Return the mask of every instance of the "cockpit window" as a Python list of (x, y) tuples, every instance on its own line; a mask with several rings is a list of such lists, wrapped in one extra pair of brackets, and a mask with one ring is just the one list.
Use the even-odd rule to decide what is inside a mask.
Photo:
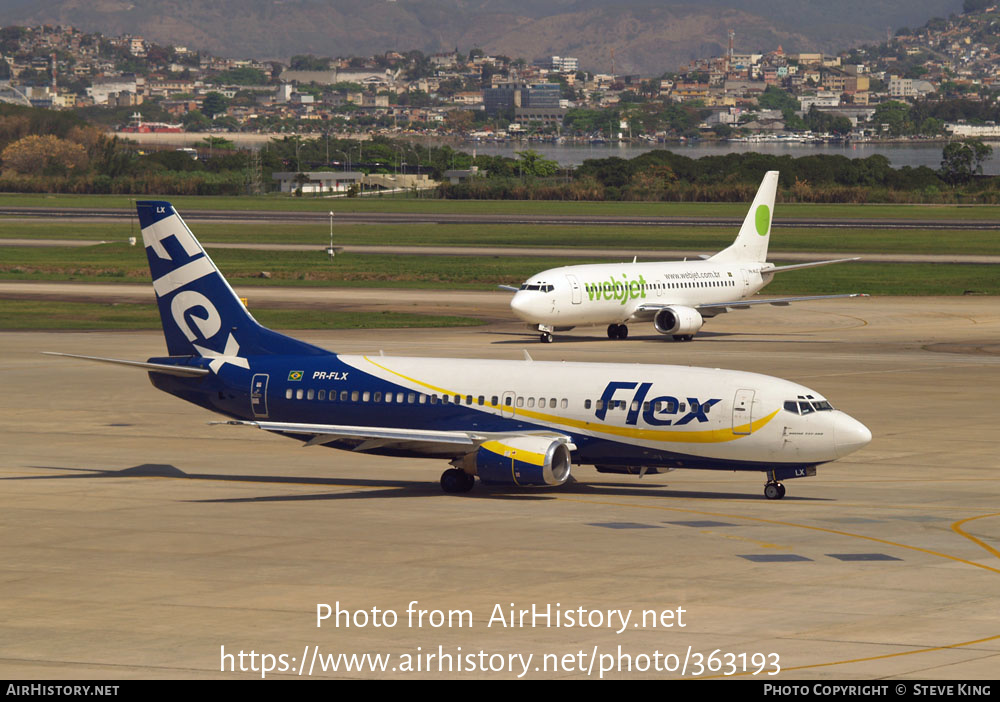
[(524, 283), (520, 288), (520, 290), (528, 290), (546, 292), (551, 292), (554, 290), (554, 286), (550, 284), (532, 284)]
[(825, 411), (829, 411), (834, 409), (828, 401), (822, 400), (817, 400), (807, 401), (800, 398), (798, 401), (786, 401), (782, 404), (784, 409), (794, 414), (805, 415), (814, 412)]

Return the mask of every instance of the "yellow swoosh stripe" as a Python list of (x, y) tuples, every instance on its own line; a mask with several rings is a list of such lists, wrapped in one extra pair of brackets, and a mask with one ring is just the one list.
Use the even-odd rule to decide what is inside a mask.
[[(744, 425), (711, 430), (676, 431), (611, 426), (536, 412), (510, 406), (510, 410), (521, 417), (588, 431), (634, 439), (664, 442), (697, 443), (718, 443), (736, 440), (751, 434), (767, 425), (778, 413), (778, 408), (765, 417)], [(407, 376), (384, 366), (367, 357), (363, 357), (366, 361), (383, 370), (407, 381), (446, 395), (463, 395)], [(502, 406), (488, 402), (484, 405), (502, 411)]]
[[(501, 441), (495, 440), (484, 442), (479, 446), (502, 458), (509, 458), (521, 462), (539, 466), (544, 466), (545, 460), (545, 455), (540, 453), (528, 451), (523, 449), (517, 449), (509, 446)], [(507, 449), (512, 452), (510, 456), (504, 456)]]

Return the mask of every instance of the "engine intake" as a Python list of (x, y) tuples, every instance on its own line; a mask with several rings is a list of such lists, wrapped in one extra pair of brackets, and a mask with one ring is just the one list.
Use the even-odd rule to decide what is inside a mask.
[(654, 328), (661, 334), (687, 335), (696, 333), (703, 325), (703, 317), (698, 311), (690, 307), (678, 306), (669, 306), (661, 309), (656, 313), (653, 319)]
[(465, 460), (474, 459), (476, 472), (483, 483), (495, 485), (530, 486), (561, 485), (569, 479), (571, 470), (570, 448), (562, 441), (546, 437), (521, 436), (483, 442), (474, 453), (468, 455)]

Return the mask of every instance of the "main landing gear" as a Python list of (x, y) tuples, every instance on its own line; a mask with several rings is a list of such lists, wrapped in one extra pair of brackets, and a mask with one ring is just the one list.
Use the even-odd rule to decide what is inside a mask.
[(764, 496), (768, 499), (782, 499), (785, 495), (786, 490), (784, 486), (781, 482), (773, 481), (765, 483), (764, 492)]
[(447, 493), (463, 493), (471, 491), (475, 484), (475, 476), (458, 469), (453, 468), (445, 470), (441, 477), (440, 482), (442, 489)]
[(623, 324), (610, 324), (607, 329), (607, 334), (610, 339), (625, 339), (628, 335), (628, 327)]
[(693, 341), (694, 335), (673, 335), (672, 337), (674, 341), (688, 342)]

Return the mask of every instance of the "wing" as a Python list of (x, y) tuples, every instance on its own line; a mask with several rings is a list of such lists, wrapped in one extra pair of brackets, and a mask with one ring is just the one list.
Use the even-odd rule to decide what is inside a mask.
[(572, 450), (577, 449), (569, 436), (555, 432), (544, 431), (532, 432), (492, 432), (446, 431), (385, 427), (374, 427), (240, 420), (211, 423), (216, 424), (252, 426), (267, 431), (291, 436), (303, 440), (305, 446), (334, 444), (343, 442), (339, 447), (361, 452), (387, 448), (438, 456), (462, 456), (474, 451), (482, 442), (518, 436), (546, 436), (563, 442)]
[[(816, 296), (805, 296), (781, 298), (759, 298), (692, 305), (695, 310), (709, 312), (705, 316), (712, 316), (737, 309), (748, 309), (752, 306), (767, 304), (777, 306), (786, 306), (793, 302), (798, 302), (829, 299), (864, 297), (870, 297), (866, 293), (853, 293), (851, 294), (843, 294)], [(670, 304), (650, 304), (646, 303), (636, 308), (632, 318), (637, 321), (652, 319), (659, 310), (668, 307), (675, 306)]]
[(756, 305), (768, 304), (778, 306), (786, 306), (793, 302), (798, 302), (829, 299), (864, 297), (869, 297), (869, 294), (859, 293), (853, 293), (849, 294), (843, 294), (816, 296), (805, 296), (781, 298), (750, 299), (730, 302), (710, 303), (694, 306), (699, 310), (709, 310), (723, 308), (719, 311), (724, 311), (730, 309), (747, 309), (751, 306)]
[(499, 284), (498, 283), (497, 287), (502, 290), (512, 292), (518, 292), (519, 288), (518, 287)]

